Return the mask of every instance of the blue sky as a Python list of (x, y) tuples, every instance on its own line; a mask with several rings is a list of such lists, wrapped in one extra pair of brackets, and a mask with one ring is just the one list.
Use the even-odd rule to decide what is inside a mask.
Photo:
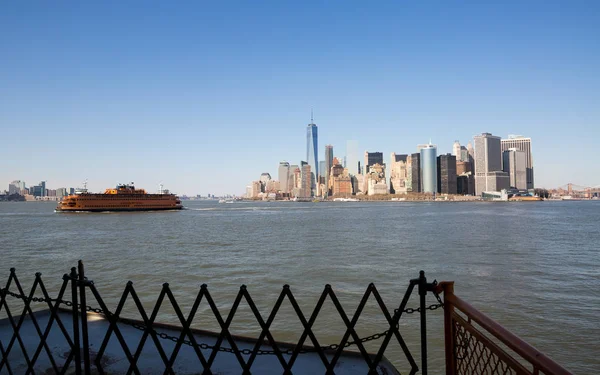
[(180, 194), (243, 194), (246, 185), (265, 171), (275, 175), (280, 160), (296, 163), (305, 158), (306, 127), (313, 107), (318, 128), (321, 158), (326, 144), (333, 144), (336, 156), (344, 156), (346, 140), (358, 139), (360, 150), (382, 151), (387, 161), (391, 152), (408, 153), (431, 138), (441, 152), (450, 152), (455, 138), (466, 144), (476, 133), (489, 132), (504, 137), (514, 133), (532, 137), (536, 186), (553, 187), (571, 182), (588, 186), (600, 184), (597, 143), (600, 135), (600, 1), (413, 2), (197, 2), (52, 2), (32, 1), (0, 3), (0, 190), (17, 178), (31, 185), (46, 179), (49, 187), (76, 186), (86, 178), (92, 190), (102, 190), (119, 182), (133, 181), (151, 191), (160, 183)]

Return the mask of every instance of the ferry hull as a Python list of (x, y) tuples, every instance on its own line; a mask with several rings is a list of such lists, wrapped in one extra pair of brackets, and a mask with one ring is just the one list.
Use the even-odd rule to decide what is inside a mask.
[(180, 210), (184, 208), (181, 206), (179, 207), (159, 207), (155, 208), (149, 207), (142, 207), (120, 208), (93, 208), (95, 209), (87, 208), (89, 209), (83, 208), (56, 208), (55, 211), (58, 212), (66, 212), (70, 213), (85, 212), (125, 212), (148, 211), (167, 211)]

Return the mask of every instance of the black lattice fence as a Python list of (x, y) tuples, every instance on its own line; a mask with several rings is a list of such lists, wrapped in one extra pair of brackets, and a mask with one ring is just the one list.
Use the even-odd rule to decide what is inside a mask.
[[(219, 353), (228, 353), (230, 362), (237, 363), (238, 373), (261, 373), (256, 364), (258, 356), (271, 356), (270, 366), (277, 366), (285, 375), (297, 371), (299, 359), (304, 355), (314, 355), (314, 360), (320, 362), (325, 373), (335, 373), (347, 348), (354, 347), (369, 374), (382, 373), (385, 349), (393, 342), (399, 345), (409, 365), (408, 373), (416, 374), (419, 368), (400, 331), (399, 321), (404, 314), (420, 314), (421, 327), (421, 372), (427, 375), (426, 312), (443, 306), (436, 292), (436, 282), (428, 283), (422, 271), (419, 278), (411, 280), (400, 304), (390, 309), (384, 302), (378, 290), (373, 284), (369, 285), (355, 311), (351, 314), (345, 311), (330, 285), (326, 285), (314, 309), (308, 314), (301, 309), (289, 286), (284, 286), (268, 316), (263, 317), (245, 286), (241, 287), (229, 312), (225, 315), (220, 312), (206, 285), (202, 285), (187, 316), (183, 312), (168, 284), (164, 284), (154, 307), (149, 311), (144, 308), (132, 282), (128, 282), (115, 309), (109, 308), (93, 282), (85, 277), (83, 265), (80, 261), (77, 269), (73, 268), (70, 274), (65, 274), (58, 295), (52, 299), (38, 272), (30, 291), (26, 294), (13, 268), (4, 288), (0, 289), (0, 312), (7, 317), (3, 321), (8, 335), (0, 337), (0, 374), (40, 373), (38, 365), (42, 362), (46, 364), (45, 373), (104, 374), (109, 363), (115, 359), (106, 355), (107, 350), (119, 349), (122, 354), (118, 360), (127, 365), (126, 373), (145, 374), (142, 354), (149, 340), (154, 344), (158, 366), (154, 371), (172, 375), (177, 372), (176, 361), (184, 349), (193, 351), (195, 362), (192, 366), (197, 373), (212, 374)], [(341, 341), (326, 346), (318, 340), (314, 325), (326, 301), (330, 301), (346, 326)], [(285, 344), (274, 340), (272, 325), (285, 300), (289, 303), (302, 326), (302, 333), (297, 343)], [(260, 328), (260, 335), (250, 343), (240, 344), (240, 340), (231, 333), (231, 324), (242, 302), (249, 306), (253, 316)], [(365, 337), (359, 336), (355, 328), (369, 298), (374, 298), (387, 324), (387, 330)], [(200, 306), (208, 305), (218, 324), (218, 330), (210, 342), (199, 342), (197, 330), (192, 328)], [(165, 301), (169, 302), (176, 314), (178, 323), (176, 327), (159, 324), (156, 320)], [(90, 342), (90, 329), (97, 331), (97, 326), (89, 324), (100, 316), (107, 322), (100, 334), (102, 341), (96, 344)], [(135, 321), (123, 317), (124, 307), (127, 301), (132, 301), (142, 320)], [(407, 304), (416, 286), (421, 302), (419, 308), (408, 308)], [(9, 298), (21, 300), (22, 310), (10, 309)], [(438, 298), (435, 304), (426, 306), (426, 295), (432, 292)], [(371, 353), (365, 347), (366, 342), (378, 342), (379, 348)], [(58, 339), (67, 349), (57, 355), (55, 348)], [(134, 339), (124, 331), (134, 328), (138, 334)], [(27, 319), (31, 327), (27, 333), (23, 327)], [(44, 307), (46, 315), (33, 312)]]

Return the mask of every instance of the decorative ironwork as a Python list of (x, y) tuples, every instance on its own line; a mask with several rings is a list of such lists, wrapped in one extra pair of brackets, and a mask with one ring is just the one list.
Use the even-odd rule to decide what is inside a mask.
[[(435, 290), (437, 283), (428, 283), (422, 271), (418, 279), (411, 280), (401, 303), (391, 311), (386, 305), (374, 284), (368, 286), (355, 312), (351, 315), (345, 311), (331, 286), (326, 285), (314, 309), (308, 314), (301, 309), (288, 285), (284, 286), (268, 317), (263, 318), (246, 287), (241, 287), (228, 314), (224, 315), (220, 312), (206, 285), (202, 285), (187, 316), (183, 312), (168, 284), (163, 284), (157, 303), (151, 311), (145, 310), (132, 282), (128, 282), (114, 310), (109, 309), (93, 282), (85, 277), (83, 265), (80, 261), (77, 268), (72, 268), (70, 274), (63, 275), (63, 282), (57, 297), (51, 298), (42, 280), (40, 272), (36, 274), (34, 284), (26, 295), (13, 268), (5, 287), (0, 289), (0, 312), (6, 315), (12, 329), (12, 335), (7, 342), (0, 341), (0, 374), (5, 369), (9, 374), (13, 374), (9, 359), (18, 347), (27, 365), (26, 373), (34, 373), (34, 368), (42, 352), (48, 356), (53, 371), (58, 374), (64, 374), (73, 370), (78, 374), (91, 374), (93, 369), (101, 374), (105, 372), (103, 360), (109, 343), (115, 337), (129, 366), (127, 373), (140, 374), (139, 361), (148, 340), (152, 341), (164, 366), (164, 374), (175, 374), (174, 365), (183, 345), (191, 347), (205, 373), (210, 373), (218, 352), (231, 353), (240, 366), (240, 373), (250, 374), (257, 356), (268, 355), (276, 357), (284, 374), (291, 374), (299, 355), (306, 353), (315, 353), (323, 364), (326, 373), (333, 374), (345, 348), (355, 346), (369, 369), (369, 374), (376, 374), (386, 349), (392, 340), (399, 344), (410, 366), (409, 373), (414, 375), (419, 369), (399, 330), (399, 322), (402, 315), (420, 313), (422, 327), (426, 311), (433, 311), (443, 306), (437, 294), (438, 303), (428, 306), (424, 304), (426, 292)], [(274, 338), (270, 328), (285, 300), (289, 302), (302, 325), (303, 330), (299, 340), (293, 348), (283, 347)], [(346, 329), (339, 344), (320, 345), (313, 327), (326, 301), (332, 302)], [(230, 330), (232, 321), (242, 301), (248, 305), (261, 331), (252, 348), (240, 349)], [(383, 332), (360, 338), (355, 328), (363, 310), (371, 297), (375, 300), (387, 322), (388, 329)], [(215, 343), (210, 344), (198, 342), (192, 328), (198, 308), (207, 303), (220, 329)], [(88, 312), (102, 314), (109, 324), (98, 351), (91, 356), (89, 347)], [(179, 325), (179, 336), (173, 336), (161, 331), (156, 320), (162, 305), (168, 301), (175, 311)], [(49, 346), (48, 337), (53, 327), (58, 327), (68, 344), (69, 352), (62, 358), (55, 358)], [(26, 317), (30, 319), (39, 337), (39, 343), (34, 353), (28, 353), (20, 330)], [(45, 328), (40, 325), (31, 306), (36, 302), (49, 309), (50, 315)], [(129, 345), (122, 331), (123, 323), (141, 331), (141, 338), (136, 345)], [(121, 317), (126, 301), (133, 301), (142, 321), (134, 321)], [(422, 298), (419, 308), (408, 308), (407, 304), (416, 285)], [(12, 312), (7, 301), (8, 297), (20, 299), (24, 307), (21, 312)], [(373, 355), (366, 351), (364, 343), (381, 339), (380, 347)], [(59, 309), (70, 308), (72, 323), (60, 321)], [(426, 374), (426, 364), (427, 342), (421, 342), (422, 373)], [(176, 344), (169, 353), (163, 344), (167, 340)], [(96, 302), (99, 307), (93, 307), (87, 304), (88, 298)], [(271, 350), (260, 349), (264, 344), (270, 346)], [(36, 297), (40, 292), (43, 297)]]

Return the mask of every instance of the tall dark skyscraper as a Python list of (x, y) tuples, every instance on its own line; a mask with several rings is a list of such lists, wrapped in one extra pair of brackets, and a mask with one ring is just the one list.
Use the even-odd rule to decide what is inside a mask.
[(384, 165), (383, 158), (383, 153), (381, 152), (370, 152), (366, 151), (365, 154), (365, 174), (369, 172), (370, 165), (371, 166), (372, 166), (376, 164)]
[(411, 185), (411, 191), (417, 193), (422, 191), (421, 182), (421, 173), (420, 156), (420, 152), (418, 153), (413, 153), (411, 156), (410, 171), (409, 169), (410, 178), (409, 178)]
[(313, 196), (318, 194), (317, 184), (319, 174), (318, 145), (318, 129), (317, 125), (313, 122), (312, 111), (311, 114), (311, 123), (307, 125), (307, 150), (306, 157), (307, 161), (310, 166), (311, 176), (311, 188)]
[(437, 192), (443, 194), (457, 194), (456, 156), (449, 154), (444, 155), (437, 156)]
[(330, 171), (333, 164), (333, 146), (331, 145), (326, 145), (325, 148), (325, 171), (323, 171), (325, 176), (325, 189), (328, 189)]

